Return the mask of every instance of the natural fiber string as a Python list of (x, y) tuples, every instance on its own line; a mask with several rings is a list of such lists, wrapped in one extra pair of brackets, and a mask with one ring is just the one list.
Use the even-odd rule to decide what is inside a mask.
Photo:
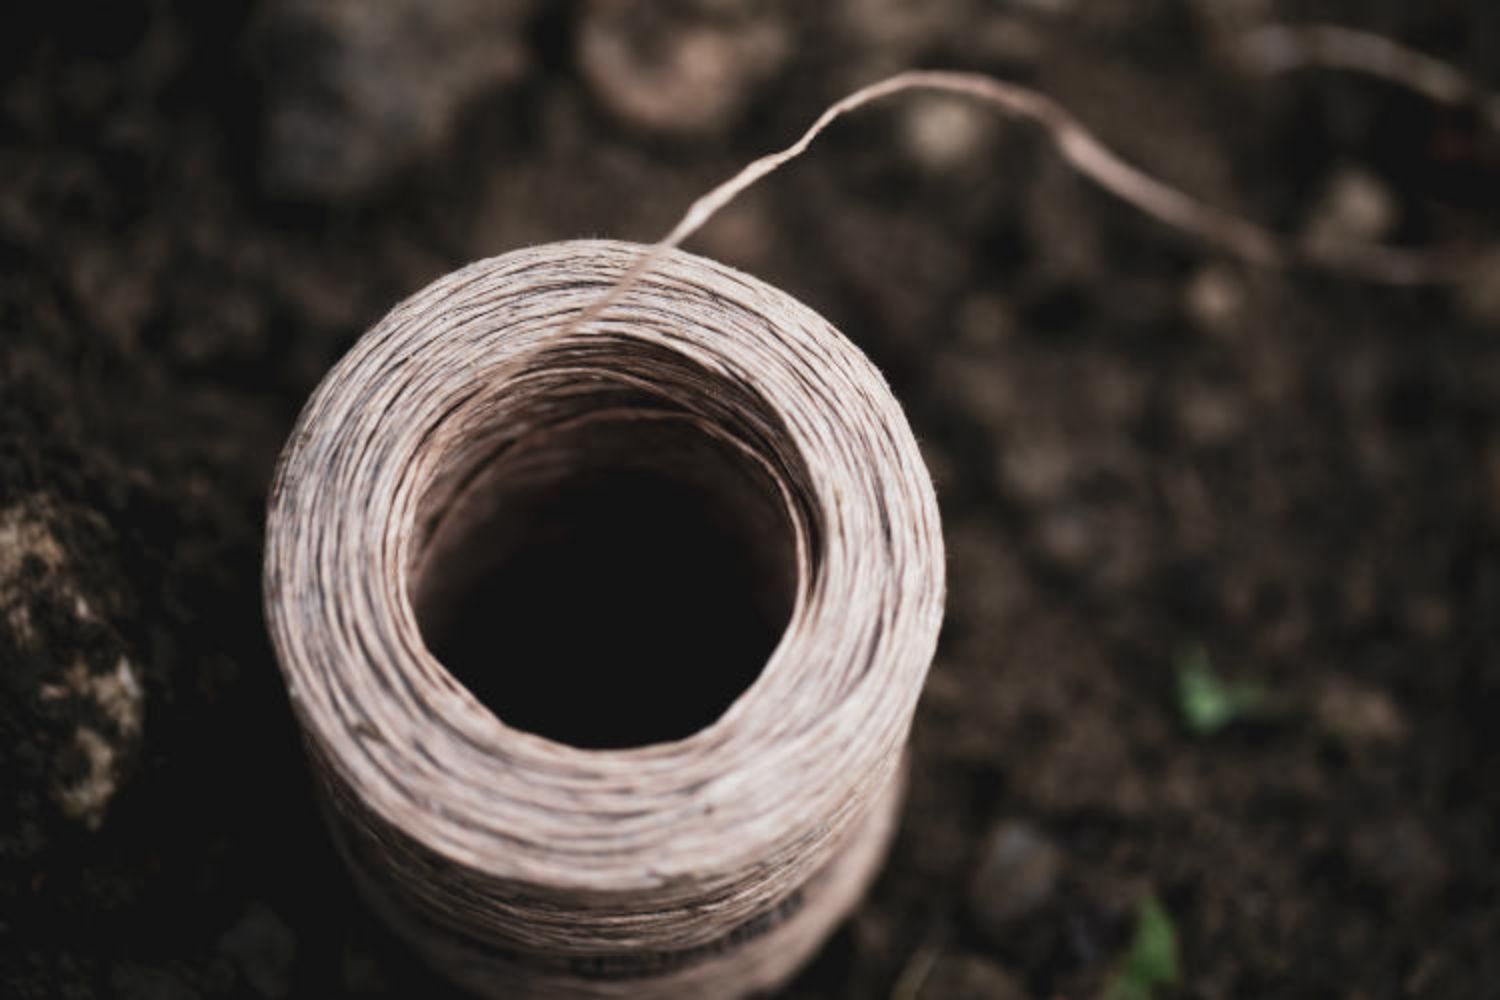
[(1386, 37), (1338, 25), (1324, 24), (1268, 24), (1247, 32), (1236, 40), (1234, 48), (1241, 64), (1261, 74), (1274, 74), (1309, 68), (1341, 70), (1370, 76), (1412, 91), (1435, 103), (1452, 106), (1471, 105), (1478, 110), (1491, 130), (1500, 129), (1500, 95), (1481, 86), (1453, 66), (1402, 45)]
[[(913, 69), (860, 88), (827, 108), (792, 145), (757, 159), (694, 202), (673, 229), (635, 263), (626, 277), (582, 317), (589, 320), (607, 309), (614, 296), (652, 266), (657, 254), (681, 245), (735, 198), (783, 165), (801, 156), (818, 136), (843, 115), (889, 96), (916, 91), (947, 93), (977, 99), (1015, 117), (1040, 126), (1066, 161), (1084, 176), (1139, 211), (1222, 252), (1259, 266), (1274, 268), (1307, 267), (1394, 286), (1463, 282), (1476, 254), (1461, 245), (1408, 249), (1359, 241), (1331, 240), (1302, 243), (1205, 203), (1135, 167), (1108, 148), (1068, 110), (1043, 93), (979, 73)], [(1239, 54), (1245, 65), (1267, 74), (1308, 66), (1320, 66), (1366, 73), (1406, 87), (1443, 104), (1480, 102), (1492, 127), (1500, 128), (1500, 99), (1475, 85), (1452, 67), (1369, 34), (1326, 26), (1295, 27), (1275, 25), (1253, 31), (1240, 38)]]
[[(272, 636), (345, 852), (375, 902), (450, 974), (493, 995), (728, 996), (780, 981), (848, 909), (873, 870), (891, 826), (902, 748), (935, 641), (942, 608), (942, 542), (932, 488), (905, 420), (880, 375), (845, 338), (782, 292), (704, 259), (672, 251), (612, 305), (609, 316), (562, 335), (565, 325), (621, 277), (642, 248), (607, 241), (551, 244), (477, 263), (447, 276), (392, 311), (330, 372), (301, 415), (273, 487), (267, 546), (266, 599)], [(762, 673), (717, 722), (681, 741), (610, 751), (582, 750), (508, 727), (455, 680), (426, 648), (415, 607), (427, 577), (442, 570), (428, 557), (484, 484), (566, 475), (584, 429), (676, 423), (717, 442), (773, 499), (796, 553), (791, 620)], [(522, 668), (505, 662), (503, 609), (497, 612), (497, 669)], [(625, 435), (649, 460), (666, 462), (636, 430)]]
[[(394, 309), (329, 374), (308, 403), (282, 457), (269, 506), (265, 585), (268, 623), (339, 845), (371, 901), (448, 975), (490, 996), (735, 996), (776, 985), (794, 970), (857, 899), (884, 851), (899, 798), (902, 749), (935, 640), (942, 608), (942, 548), (935, 499), (907, 423), (878, 373), (835, 329), (779, 290), (676, 248), (746, 188), (798, 155), (839, 116), (886, 96), (920, 88), (976, 97), (1042, 127), (1074, 168), (1145, 213), (1260, 266), (1315, 265), (1373, 280), (1410, 283), (1449, 279), (1457, 254), (1359, 245), (1303, 247), (1174, 190), (1119, 159), (1049, 97), (981, 75), (924, 71), (905, 73), (858, 91), (828, 109), (794, 145), (756, 161), (696, 202), (666, 238), (649, 248), (606, 242), (556, 243), (479, 262), (446, 276)], [(643, 462), (687, 476), (692, 466), (651, 431), (665, 426), (693, 433), (737, 466), (741, 492), (723, 496), (779, 523), (795, 562), (791, 619), (762, 673), (717, 721), (684, 739), (625, 749), (584, 750), (507, 726), (437, 661), (425, 643), (417, 606), (442, 613), (445, 565), (473, 523), (517, 484), (550, 484), (599, 457), (596, 433), (609, 429)]]

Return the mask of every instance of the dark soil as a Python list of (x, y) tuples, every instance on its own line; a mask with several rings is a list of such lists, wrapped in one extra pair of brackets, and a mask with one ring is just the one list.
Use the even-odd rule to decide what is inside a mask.
[[(1463, 109), (1439, 109), (1377, 81), (1317, 71), (1258, 80), (1223, 56), (1225, 34), (1265, 19), (1321, 18), (1379, 31), (1500, 83), (1500, 5), (1474, 0), (676, 3), (625, 47), (649, 69), (670, 66), (673, 39), (707, 37), (715, 78), (637, 70), (606, 43), (625, 28), (606, 3), (456, 3), (420, 26), (365, 38), (346, 15), (359, 5), (294, 0), (52, 2), (0, 15), (0, 995), (18, 997), (449, 996), (359, 904), (323, 831), (259, 611), (261, 513), (276, 452), (315, 381), (394, 301), (480, 255), (590, 234), (649, 241), (697, 194), (752, 156), (789, 141), (829, 101), (854, 85), (908, 64), (981, 68), (1056, 95), (1128, 158), (1200, 197), (1289, 231), (1363, 225), (1394, 241), (1473, 240), (1500, 234), (1500, 141)], [(729, 211), (692, 246), (793, 292), (839, 326), (887, 372), (921, 437), (942, 496), (952, 578), (946, 630), (914, 731), (914, 770), (903, 830), (872, 896), (788, 993), (800, 997), (1095, 995), (1119, 967), (1140, 900), (1154, 896), (1172, 917), (1182, 954), (1181, 996), (1491, 997), (1500, 979), (1500, 274), (1456, 289), (1401, 291), (1320, 274), (1273, 274), (1230, 261), (1110, 200), (1068, 172), (1037, 133), (917, 97), (864, 112)], [(1183, 651), (1199, 648), (1225, 680), (1268, 693), (1253, 716), (1198, 734), (1184, 721), (1175, 691)], [(482, 45), (468, 63), (444, 46)]]

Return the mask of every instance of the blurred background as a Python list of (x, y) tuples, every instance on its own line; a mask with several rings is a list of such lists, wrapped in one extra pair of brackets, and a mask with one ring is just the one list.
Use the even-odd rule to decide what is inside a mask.
[[(1320, 70), (1258, 76), (1230, 57), (1242, 32), (1274, 22), (1332, 21), (1388, 36), (1500, 84), (1500, 6), (1478, 0), (833, 0), (829, 3), (266, 0), (56, 0), (0, 14), (0, 995), (21, 998), (449, 996), (358, 904), (321, 827), (259, 611), (261, 521), (273, 460), (302, 402), (328, 366), (397, 300), (470, 259), (567, 237), (657, 238), (701, 192), (751, 158), (790, 141), (826, 104), (856, 86), (911, 65), (981, 70), (1049, 93), (1135, 164), (1207, 201), (1300, 237), (1492, 246), (1500, 236), (1500, 142), (1478, 107), (1436, 105), (1378, 79)], [(795, 997), (1480, 997), (1500, 982), (1500, 742), (1500, 256), (1437, 288), (1396, 289), (1320, 273), (1274, 273), (1230, 260), (1120, 205), (1069, 171), (1038, 132), (961, 101), (907, 95), (860, 113), (718, 218), (689, 248), (749, 271), (813, 305), (875, 359), (907, 408), (939, 486), (952, 567), (947, 626), (915, 728), (911, 793), (892, 859), (869, 899), (787, 992)]]

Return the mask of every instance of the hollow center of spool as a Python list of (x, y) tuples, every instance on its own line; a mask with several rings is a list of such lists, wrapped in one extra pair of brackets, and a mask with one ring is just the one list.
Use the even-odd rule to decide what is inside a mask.
[(451, 673), (508, 725), (581, 748), (621, 748), (686, 738), (715, 721), (757, 677), (787, 626), (796, 594), (795, 535), (771, 477), (746, 455), (684, 418), (592, 420), (508, 443), (456, 480), (448, 495), (429, 502), (430, 534), (412, 569), (414, 604), (424, 641)]

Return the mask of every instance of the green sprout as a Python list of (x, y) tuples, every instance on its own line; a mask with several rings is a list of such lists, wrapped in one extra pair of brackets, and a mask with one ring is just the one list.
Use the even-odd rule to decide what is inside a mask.
[(1107, 1000), (1153, 1000), (1161, 988), (1176, 985), (1180, 978), (1177, 937), (1170, 915), (1156, 898), (1150, 895), (1140, 902), (1137, 909), (1134, 935), (1121, 967), (1109, 984), (1104, 995)]
[(1205, 649), (1195, 645), (1180, 653), (1176, 662), (1177, 686), (1176, 693), (1178, 710), (1188, 729), (1197, 735), (1208, 735), (1217, 732), (1236, 720), (1258, 714), (1266, 705), (1265, 691), (1257, 685), (1223, 680), (1215, 671)]

